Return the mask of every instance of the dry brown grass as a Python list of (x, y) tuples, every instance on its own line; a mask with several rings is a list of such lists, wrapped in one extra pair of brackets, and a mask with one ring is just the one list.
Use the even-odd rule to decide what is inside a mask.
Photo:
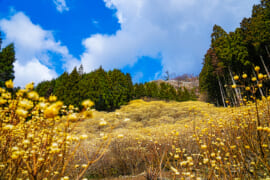
[[(87, 133), (91, 136), (95, 136), (100, 138), (104, 137), (111, 127), (107, 126), (99, 126), (99, 122), (104, 120), (113, 126), (113, 130), (109, 136), (112, 137), (112, 142), (107, 152), (99, 162), (91, 166), (88, 171), (89, 177), (100, 177), (124, 175), (134, 175), (139, 174), (150, 169), (157, 169), (157, 176), (160, 176), (160, 172), (169, 169), (165, 165), (169, 160), (171, 151), (174, 151), (173, 147), (185, 147), (188, 152), (197, 153), (194, 148), (197, 144), (189, 141), (193, 134), (192, 130), (199, 126), (203, 126), (202, 124), (208, 120), (210, 116), (220, 118), (227, 115), (223, 108), (218, 108), (208, 103), (189, 101), (191, 102), (170, 102), (158, 101), (146, 102), (142, 100), (134, 100), (128, 105), (123, 107), (115, 112), (94, 112), (94, 118), (89, 120), (83, 121), (79, 124), (75, 130), (79, 133)], [(85, 148), (91, 147), (86, 144)], [(119, 138), (119, 134), (124, 136)]]

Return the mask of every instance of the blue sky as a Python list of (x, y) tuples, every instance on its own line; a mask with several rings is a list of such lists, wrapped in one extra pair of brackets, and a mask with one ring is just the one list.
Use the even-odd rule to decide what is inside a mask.
[(130, 73), (134, 82), (142, 82), (162, 78), (166, 70), (175, 75), (186, 73), (198, 75), (202, 67), (203, 56), (209, 47), (213, 24), (221, 25), (227, 31), (233, 31), (239, 24), (242, 18), (251, 16), (252, 4), (258, 4), (259, 0), (163, 0), (22, 0), (0, 0), (0, 29), (3, 33), (3, 46), (14, 42), (16, 50), (15, 75), (15, 82), (16, 86), (22, 86), (31, 81), (38, 82), (55, 78), (65, 71), (70, 72), (76, 66), (83, 64), (85, 72), (89, 72), (101, 66), (107, 70), (117, 68)]

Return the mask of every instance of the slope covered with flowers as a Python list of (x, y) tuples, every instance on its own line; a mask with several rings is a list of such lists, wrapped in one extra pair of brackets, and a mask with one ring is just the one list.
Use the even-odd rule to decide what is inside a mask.
[[(25, 89), (19, 90), (16, 94), (12, 90), (12, 81), (7, 81), (5, 89), (1, 89), (0, 106), (0, 136), (1, 142), (0, 149), (1, 153), (0, 160), (0, 176), (4, 179), (75, 179), (118, 176), (143, 174), (146, 179), (156, 179), (164, 176), (173, 179), (187, 178), (206, 179), (270, 179), (270, 155), (269, 151), (270, 141), (270, 97), (263, 97), (257, 100), (255, 96), (245, 97), (239, 107), (220, 108), (207, 103), (197, 101), (181, 102), (174, 102), (134, 100), (114, 112), (99, 112), (89, 108), (94, 105), (89, 99), (83, 102), (83, 109), (80, 113), (74, 106), (65, 107), (55, 96), (51, 96), (47, 99), (40, 97), (33, 89), (33, 84), (27, 85)], [(258, 84), (250, 85), (248, 91), (254, 91), (259, 89)]]
[[(113, 130), (110, 136), (114, 137), (110, 146), (106, 153), (97, 164), (95, 164), (88, 169), (89, 177), (100, 177), (124, 175), (135, 175), (144, 172), (144, 176), (150, 179), (156, 179), (157, 177), (164, 176), (177, 179), (182, 177), (185, 178), (191, 177), (200, 179), (228, 179), (237, 178), (242, 179), (249, 178), (254, 179), (258, 178), (265, 179), (270, 177), (269, 153), (270, 113), (269, 108), (270, 98), (263, 97), (262, 100), (249, 101), (244, 105), (237, 107), (219, 108), (203, 102), (169, 102), (157, 101), (147, 102), (140, 100), (131, 101), (128, 105), (123, 107), (115, 112), (106, 113), (102, 112), (94, 112), (94, 119), (82, 122), (77, 128), (78, 132), (93, 134), (105, 138), (110, 135), (105, 133), (108, 127), (106, 123), (114, 125)], [(101, 122), (102, 126), (98, 125)]]

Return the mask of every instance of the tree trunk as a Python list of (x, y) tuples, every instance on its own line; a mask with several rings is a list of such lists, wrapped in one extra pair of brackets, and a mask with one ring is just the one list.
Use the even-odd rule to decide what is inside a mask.
[(265, 44), (265, 48), (269, 58), (270, 58), (270, 54), (267, 46)]
[(262, 56), (260, 54), (260, 58), (263, 65), (267, 74), (269, 79), (270, 79), (270, 75), (268, 70), (265, 64)]
[[(238, 91), (241, 91), (237, 88), (235, 88), (236, 97), (239, 105), (242, 100), (241, 92)], [(229, 73), (231, 77), (233, 84), (236, 84), (231, 71), (230, 66), (229, 69)]]
[(236, 96), (235, 98), (235, 94), (232, 90), (233, 99), (234, 101), (233, 106), (236, 106), (238, 104), (237, 101)]
[(217, 78), (218, 76), (218, 80), (220, 91), (222, 98), (223, 106), (226, 107), (224, 95), (221, 82), (220, 83), (220, 79), (218, 75)]

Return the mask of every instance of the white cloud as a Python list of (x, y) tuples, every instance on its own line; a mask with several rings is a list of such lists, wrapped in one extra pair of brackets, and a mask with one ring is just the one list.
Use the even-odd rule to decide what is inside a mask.
[(84, 39), (83, 44), (87, 50), (81, 56), (81, 61), (86, 69), (94, 69), (102, 65), (105, 69), (118, 68), (134, 64), (139, 57), (145, 56), (156, 57), (160, 54), (162, 55), (162, 62), (163, 68), (171, 72), (182, 73), (198, 73), (200, 69), (203, 56), (210, 44), (210, 35), (214, 24), (219, 24), (226, 30), (233, 30), (237, 27), (244, 16), (250, 16), (253, 3), (245, 0), (233, 1), (235, 0), (206, 0), (202, 1), (198, 0), (154, 0), (104, 0), (105, 4), (108, 8), (115, 9), (117, 18), (122, 28), (113, 35), (109, 35), (95, 34), (88, 38)]
[(15, 85), (23, 87), (26, 84), (32, 82), (33, 82), (36, 84), (41, 81), (46, 80), (50, 80), (57, 77), (57, 75), (55, 71), (47, 68), (47, 67), (41, 64), (37, 59), (33, 59), (25, 64), (20, 64), (20, 62), (16, 61), (14, 64), (15, 75), (16, 77), (14, 81)]
[(16, 50), (16, 56), (20, 58), (20, 61), (26, 62), (34, 56), (39, 56), (44, 63), (49, 60), (46, 55), (46, 51), (50, 51), (61, 54), (66, 55), (68, 54), (68, 49), (64, 46), (62, 46), (60, 42), (56, 42), (51, 31), (44, 30), (38, 25), (33, 24), (29, 18), (23, 12), (18, 12), (9, 19), (4, 19), (0, 20), (0, 27), (6, 35), (5, 43), (15, 42)]
[(56, 5), (56, 9), (61, 13), (64, 11), (69, 11), (69, 7), (67, 5), (65, 0), (53, 0), (54, 4)]
[[(5, 33), (4, 45), (12, 42), (15, 44), (16, 60), (15, 75), (15, 79), (16, 85), (22, 85), (26, 82), (33, 81), (33, 77), (35, 82), (43, 80), (47, 79), (45, 78), (51, 79), (51, 77), (55, 77), (55, 72), (53, 69), (53, 63), (50, 59), (55, 55), (60, 56), (60, 58), (64, 64), (71, 64), (69, 65), (79, 64), (75, 58), (70, 54), (66, 46), (61, 45), (61, 42), (55, 40), (52, 32), (44, 30), (41, 26), (33, 24), (29, 18), (23, 12), (18, 12), (12, 16), (8, 19), (0, 19), (0, 30)], [(32, 70), (34, 71), (32, 74), (39, 72), (45, 73), (44, 75), (32, 76), (30, 75)], [(71, 67), (67, 68), (67, 66), (65, 66), (68, 70), (72, 69)], [(29, 73), (21, 73), (24, 71)], [(34, 68), (30, 66), (33, 64)]]

